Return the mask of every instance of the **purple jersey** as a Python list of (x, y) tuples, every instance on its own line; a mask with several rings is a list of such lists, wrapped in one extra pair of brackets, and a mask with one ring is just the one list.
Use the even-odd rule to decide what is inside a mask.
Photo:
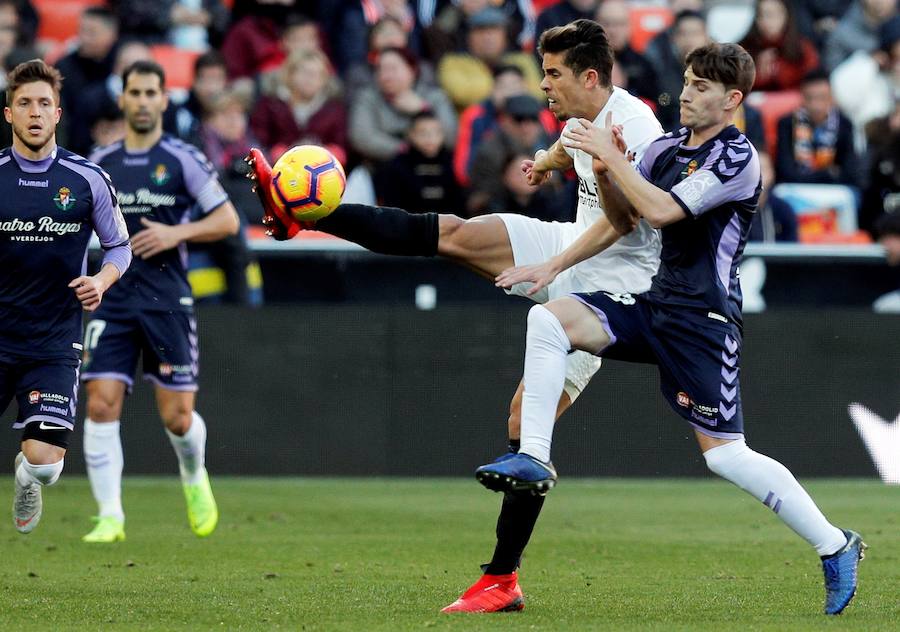
[(105, 252), (104, 263), (113, 263), (124, 275), (131, 258), (127, 230), (116, 201), (116, 195), (108, 176), (100, 167), (58, 146), (49, 157), (40, 161), (27, 160), (10, 148), (0, 151), (0, 187), (5, 192), (0, 198), (0, 351), (36, 359), (80, 357), (82, 330), (82, 307), (68, 283), (85, 272), (88, 246), (92, 231), (96, 233)]
[[(229, 200), (218, 180), (215, 170), (203, 154), (193, 146), (164, 134), (159, 142), (149, 149), (139, 152), (128, 152), (121, 141), (97, 150), (90, 156), (109, 173), (118, 191), (118, 198), (130, 236), (144, 229), (141, 219), (173, 225), (190, 221), (192, 215), (205, 215)], [(163, 252), (147, 260), (137, 257), (123, 279), (107, 292), (101, 309), (133, 308), (141, 310), (191, 311), (193, 300), (187, 276), (187, 245), (183, 242), (177, 248)]]
[(756, 149), (735, 126), (728, 126), (716, 136), (697, 147), (685, 147), (691, 132), (685, 128), (667, 134), (653, 142), (647, 150), (639, 166), (642, 176), (658, 187), (669, 192), (688, 217), (662, 228), (661, 264), (649, 292), (650, 300), (663, 304), (692, 307), (741, 323), (741, 293), (738, 275), (738, 268), (761, 190), (760, 166)]

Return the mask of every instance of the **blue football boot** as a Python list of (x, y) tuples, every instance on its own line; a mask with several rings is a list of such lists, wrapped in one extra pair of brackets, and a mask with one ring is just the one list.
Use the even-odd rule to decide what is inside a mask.
[(854, 531), (844, 530), (848, 540), (846, 545), (835, 554), (822, 560), (826, 592), (825, 613), (831, 615), (836, 615), (841, 613), (851, 601), (856, 593), (858, 580), (857, 571), (859, 563), (864, 557), (864, 552), (867, 546), (862, 540), (860, 535)]
[(551, 462), (544, 463), (527, 454), (521, 453), (514, 454), (506, 453), (491, 463), (478, 467), (475, 474), (477, 480), (486, 487), (494, 491), (511, 492), (529, 491), (533, 493), (542, 495), (547, 493), (556, 483), (558, 477), (555, 469)]

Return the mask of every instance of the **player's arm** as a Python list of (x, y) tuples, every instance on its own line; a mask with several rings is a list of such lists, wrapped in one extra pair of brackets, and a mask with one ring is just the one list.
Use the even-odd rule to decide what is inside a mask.
[(237, 233), (239, 229), (239, 221), (237, 213), (231, 202), (226, 200), (202, 218), (194, 221), (176, 225), (170, 225), (142, 218), (141, 223), (145, 228), (132, 236), (132, 247), (134, 254), (146, 259), (173, 248), (184, 242), (209, 242), (216, 241)]
[(536, 186), (545, 182), (553, 171), (564, 171), (573, 167), (574, 161), (565, 149), (558, 139), (548, 150), (537, 150), (534, 160), (527, 160), (522, 162), (522, 170), (529, 184)]
[[(660, 228), (685, 218), (687, 215), (684, 209), (669, 192), (660, 189), (644, 178), (642, 174), (634, 168), (622, 151), (612, 128), (599, 128), (589, 125), (567, 131), (569, 145), (585, 151), (601, 161), (606, 167), (608, 176), (611, 176), (625, 200), (654, 228)], [(613, 207), (613, 215), (621, 214), (622, 209)], [(616, 218), (616, 223), (623, 221), (621, 216)]]
[(562, 252), (539, 264), (508, 268), (495, 278), (496, 287), (509, 288), (518, 283), (530, 282), (534, 285), (526, 291), (528, 295), (532, 295), (551, 283), (563, 271), (605, 250), (617, 241), (623, 234), (605, 217), (601, 216)]
[(91, 190), (94, 194), (92, 218), (93, 227), (104, 253), (100, 271), (92, 276), (83, 275), (72, 280), (68, 286), (74, 290), (76, 297), (86, 311), (95, 311), (101, 302), (103, 294), (123, 275), (129, 266), (132, 258), (132, 252), (124, 219), (118, 205), (116, 196), (108, 177), (104, 172), (105, 183), (95, 183)]

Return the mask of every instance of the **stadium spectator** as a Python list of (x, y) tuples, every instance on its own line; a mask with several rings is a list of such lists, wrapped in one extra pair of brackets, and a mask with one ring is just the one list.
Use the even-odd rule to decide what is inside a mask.
[(125, 135), (125, 124), (124, 117), (119, 107), (114, 102), (109, 102), (105, 108), (100, 112), (98, 117), (91, 128), (92, 150), (108, 145), (123, 139)]
[[(13, 39), (10, 51), (18, 48), (30, 50), (35, 46), (35, 36), (38, 23), (38, 15), (28, 0), (0, 0), (0, 29), (12, 31)], [(7, 67), (11, 69), (18, 64), (6, 59)], [(35, 58), (38, 54), (32, 54), (28, 59)]]
[[(472, 160), (485, 136), (496, 129), (498, 116), (505, 100), (509, 97), (528, 93), (522, 71), (518, 66), (508, 65), (497, 68), (494, 72), (494, 82), (490, 97), (465, 109), (460, 116), (459, 129), (454, 154), (454, 172), (458, 182), (467, 187), (469, 183), (468, 175)], [(541, 123), (548, 135), (554, 139), (557, 135), (558, 124), (551, 112), (545, 108), (541, 108), (540, 117)]]
[(818, 50), (822, 50), (828, 38), (838, 24), (838, 20), (842, 17), (854, 2), (853, 0), (795, 0), (794, 5), (798, 27), (801, 33), (812, 41)]
[(198, 51), (206, 51), (211, 43), (215, 45), (220, 43), (228, 24), (229, 14), (227, 9), (220, 0), (110, 0), (109, 4), (116, 12), (123, 37), (139, 39), (150, 44), (171, 44), (180, 48)]
[(429, 109), (414, 115), (407, 136), (408, 146), (393, 159), (376, 170), (374, 177), (376, 197), (381, 205), (403, 208), (414, 213), (434, 212), (447, 213), (459, 213), (463, 206), (462, 192), (453, 175), (451, 153), (445, 148), (445, 135), (439, 119)]
[(893, 110), (897, 94), (900, 94), (900, 16), (895, 16), (882, 24), (879, 30), (879, 47), (870, 53), (858, 51), (832, 72), (831, 79), (835, 100), (839, 106), (853, 122), (859, 134), (871, 120), (888, 115)]
[(620, 85), (649, 104), (655, 109), (660, 96), (656, 74), (652, 66), (644, 56), (636, 52), (630, 45), (631, 30), (630, 21), (630, 8), (626, 0), (604, 0), (597, 9), (596, 19), (605, 29), (615, 56), (615, 60), (626, 78), (626, 82)]
[(776, 178), (778, 182), (859, 185), (860, 162), (854, 150), (852, 124), (839, 110), (834, 103), (827, 73), (823, 70), (810, 72), (803, 80), (801, 85), (802, 103), (799, 109), (779, 120), (777, 137)]
[(741, 44), (754, 59), (757, 71), (754, 90), (763, 91), (774, 91), (798, 89), (804, 75), (818, 67), (819, 63), (818, 53), (812, 43), (799, 33), (792, 7), (787, 0), (757, 0), (753, 24)]
[[(249, 129), (247, 105), (242, 94), (226, 90), (213, 98), (200, 130), (200, 148), (215, 168), (222, 187), (228, 195), (240, 219), (241, 231), (213, 242), (189, 244), (189, 277), (195, 297), (201, 302), (222, 302), (244, 305), (260, 305), (262, 301), (261, 285), (258, 273), (258, 264), (247, 244), (246, 230), (248, 223), (260, 225), (262, 210), (258, 197), (246, 186), (248, 166), (244, 159), (251, 147), (259, 145)], [(205, 275), (191, 274), (196, 270), (205, 270)], [(221, 273), (209, 275), (211, 270)], [(198, 278), (212, 280), (205, 283)], [(223, 277), (224, 283), (218, 282)]]
[(521, 9), (521, 0), (454, 0), (446, 3), (437, 13), (433, 21), (424, 33), (425, 53), (428, 59), (437, 64), (444, 55), (466, 49), (471, 25), (470, 19), (487, 8), (495, 9), (505, 16), (504, 27), (507, 41), (515, 43), (518, 48), (528, 45), (527, 38), (531, 35), (525, 27), (527, 20)]
[(508, 17), (500, 8), (488, 7), (469, 17), (466, 48), (461, 51), (446, 54), (438, 64), (437, 73), (439, 83), (458, 110), (486, 99), (490, 94), (493, 82), (492, 70), (502, 65), (515, 65), (521, 68), (530, 92), (536, 96), (540, 95), (540, 72), (532, 55), (509, 49), (507, 30)]
[(646, 58), (653, 67), (659, 83), (659, 95), (657, 101), (657, 117), (665, 130), (673, 130), (680, 127), (679, 98), (683, 85), (684, 61), (687, 54), (692, 50), (706, 44), (709, 40), (704, 14), (692, 9), (685, 9), (676, 14), (673, 25), (650, 42), (646, 51)]
[(538, 36), (549, 28), (566, 24), (578, 19), (593, 19), (600, 0), (562, 0), (541, 11), (536, 20), (536, 32)]
[(347, 112), (343, 103), (337, 96), (339, 89), (336, 78), (332, 74), (329, 62), (323, 52), (313, 49), (301, 49), (291, 54), (277, 74), (278, 80), (273, 94), (261, 96), (253, 110), (250, 124), (255, 136), (275, 159), (291, 146), (301, 144), (315, 144), (325, 146), (345, 165), (347, 157)]
[(335, 60), (339, 70), (342, 75), (355, 67), (366, 63), (370, 50), (368, 46), (370, 32), (382, 18), (391, 18), (400, 24), (406, 36), (402, 46), (412, 51), (417, 57), (421, 57), (420, 33), (415, 14), (407, 0), (340, 0), (344, 6), (338, 17), (337, 30), (340, 46), (335, 47)]
[(882, 24), (897, 14), (897, 0), (860, 0), (852, 3), (846, 13), (842, 16), (826, 41), (823, 53), (824, 66), (829, 70), (833, 70), (857, 51), (867, 53), (878, 48), (880, 43), (879, 31)]
[(900, 93), (898, 93), (893, 112), (890, 115), (873, 120), (866, 127), (869, 151), (869, 172), (860, 210), (859, 222), (861, 228), (877, 236), (875, 226), (881, 217), (890, 214), (900, 218)]
[[(400, 22), (389, 16), (385, 16), (373, 25), (369, 33), (368, 42), (368, 54), (364, 62), (355, 64), (342, 73), (342, 78), (347, 100), (352, 101), (359, 88), (372, 83), (373, 79), (373, 64), (379, 52), (388, 48), (409, 48), (409, 35)], [(430, 85), (435, 85), (434, 69), (430, 61), (418, 58), (418, 82)]]
[(212, 102), (216, 96), (224, 92), (228, 84), (226, 63), (221, 54), (215, 51), (209, 51), (197, 57), (194, 63), (194, 76), (191, 88), (185, 101), (177, 106), (170, 105), (170, 109), (174, 109), (174, 129), (171, 131), (183, 140), (192, 144), (199, 144), (199, 131), (204, 117), (210, 110)]
[(276, 69), (285, 57), (281, 47), (282, 26), (285, 17), (272, 10), (264, 4), (260, 4), (257, 12), (245, 16), (231, 26), (224, 37), (220, 52), (226, 62), (229, 80), (240, 81), (241, 90), (252, 89), (253, 82), (257, 74)]
[(467, 192), (466, 209), (467, 216), (471, 217), (491, 212), (491, 201), (500, 198), (504, 189), (505, 168), (511, 156), (521, 154), (533, 155), (539, 150), (548, 148), (554, 140), (547, 135), (540, 122), (541, 104), (533, 97), (526, 94), (507, 97), (498, 113), (497, 127), (485, 137), (472, 159), (470, 173), (470, 187)]
[(446, 136), (448, 145), (452, 145), (456, 135), (456, 115), (449, 101), (441, 90), (416, 83), (417, 73), (417, 61), (407, 49), (386, 49), (379, 54), (375, 64), (375, 85), (362, 89), (350, 107), (348, 135), (351, 146), (364, 158), (377, 163), (392, 159), (404, 148), (406, 135), (415, 114), (427, 109), (432, 110), (439, 119)]
[(90, 7), (82, 13), (79, 24), (77, 48), (56, 63), (65, 80), (65, 88), (62, 93), (62, 107), (65, 114), (62, 120), (68, 147), (77, 153), (86, 154), (92, 145), (90, 134), (91, 126), (107, 103), (106, 82), (113, 71), (118, 35), (118, 24), (115, 15), (108, 9), (101, 7)]
[(523, 153), (513, 153), (508, 155), (501, 171), (502, 177), (502, 185), (499, 195), (489, 198), (485, 213), (512, 213), (550, 222), (572, 222), (575, 218), (574, 208), (565, 189), (550, 186), (532, 187), (523, 176), (521, 166), (523, 161), (530, 159), (533, 154)]

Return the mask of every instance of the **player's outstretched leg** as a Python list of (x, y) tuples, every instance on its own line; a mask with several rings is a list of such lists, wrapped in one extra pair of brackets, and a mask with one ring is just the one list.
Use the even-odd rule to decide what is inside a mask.
[(857, 571), (859, 563), (865, 556), (864, 552), (867, 547), (858, 533), (848, 530), (844, 530), (848, 543), (839, 551), (823, 558), (822, 562), (826, 592), (825, 613), (831, 615), (840, 614), (852, 600), (856, 592), (858, 583)]
[[(92, 493), (98, 504), (99, 515), (94, 518), (95, 524), (92, 530), (81, 538), (83, 542), (95, 544), (113, 543), (125, 540), (124, 522), (125, 518), (121, 498), (121, 485), (124, 460), (120, 433), (121, 421), (97, 422), (89, 418), (85, 420), (83, 438), (85, 460)], [(88, 411), (97, 407), (101, 397), (98, 391), (102, 381), (88, 381)]]
[(508, 574), (500, 575), (485, 574), (460, 597), (455, 601), (442, 609), (442, 613), (466, 612), (471, 613), (504, 612), (519, 611), (525, 608), (523, 594), (518, 582), (517, 571)]
[(295, 236), (301, 230), (302, 226), (288, 216), (275, 204), (270, 191), (271, 176), (272, 169), (261, 150), (252, 147), (250, 152), (245, 159), (251, 168), (247, 175), (254, 182), (253, 189), (257, 194), (262, 204), (264, 212), (262, 221), (266, 228), (266, 234), (277, 240), (286, 240)]

